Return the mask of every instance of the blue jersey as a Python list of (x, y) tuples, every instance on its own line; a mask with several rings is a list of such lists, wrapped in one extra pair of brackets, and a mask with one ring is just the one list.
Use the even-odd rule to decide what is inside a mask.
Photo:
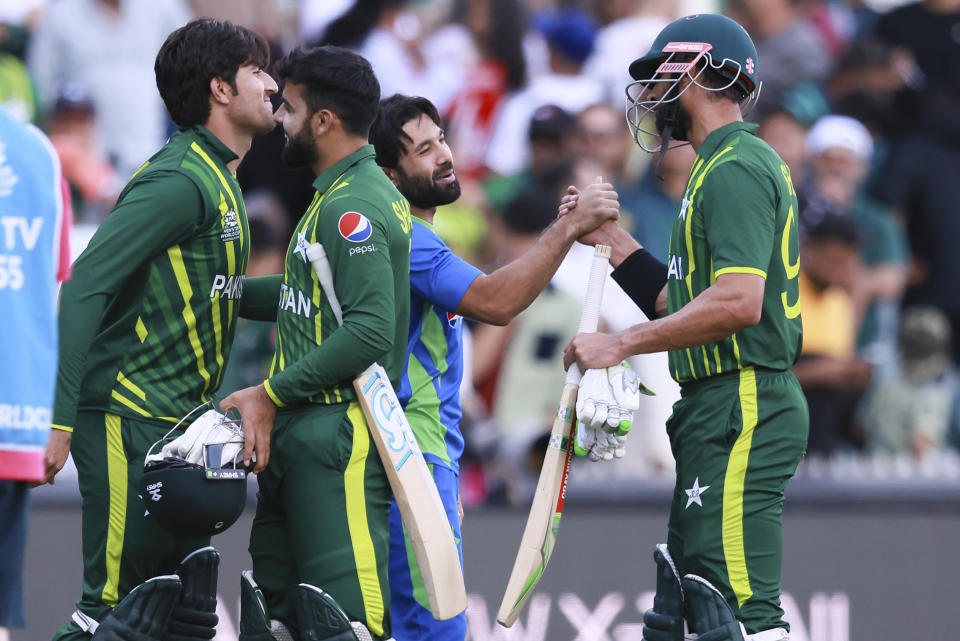
[(463, 366), (462, 353), (462, 318), (454, 313), (468, 288), (482, 272), (456, 256), (437, 235), (429, 223), (414, 217), (411, 245), (410, 268), (411, 315), (406, 362), (398, 394), (410, 424), (427, 461), (457, 470), (464, 443), (460, 427), (462, 412), (460, 393)]
[(49, 431), (57, 364), (56, 286), (63, 211), (60, 165), (55, 151), (45, 136), (33, 126), (20, 124), (5, 108), (0, 107), (0, 245), (0, 421), (0, 478), (31, 481), (45, 479), (43, 451)]

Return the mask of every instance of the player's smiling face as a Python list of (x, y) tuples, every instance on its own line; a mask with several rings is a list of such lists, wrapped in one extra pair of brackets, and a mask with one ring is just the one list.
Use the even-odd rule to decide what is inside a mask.
[(409, 138), (402, 141), (405, 145), (405, 151), (398, 160), (396, 182), (398, 189), (415, 208), (430, 209), (453, 202), (460, 196), (461, 189), (453, 166), (451, 150), (447, 144), (443, 130), (426, 115), (422, 114), (417, 118), (409, 121), (402, 127), (403, 131)]
[(285, 136), (286, 142), (282, 155), (285, 164), (290, 168), (295, 168), (312, 165), (317, 160), (317, 153), (314, 136), (311, 127), (311, 115), (303, 94), (304, 87), (298, 83), (287, 82), (284, 88), (282, 104), (273, 116), (274, 121), (282, 126)]
[(262, 135), (274, 129), (273, 112), (270, 96), (277, 92), (278, 88), (277, 84), (272, 77), (259, 67), (254, 65), (244, 65), (239, 68), (234, 81), (235, 95), (230, 104), (233, 120), (239, 126), (250, 129), (254, 135)]

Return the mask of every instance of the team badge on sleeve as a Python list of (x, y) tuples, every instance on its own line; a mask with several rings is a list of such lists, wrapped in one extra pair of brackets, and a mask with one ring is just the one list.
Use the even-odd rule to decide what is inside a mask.
[(339, 232), (343, 238), (352, 242), (357, 243), (363, 242), (369, 239), (372, 234), (372, 227), (368, 218), (360, 213), (352, 211), (348, 211), (341, 216), (338, 223)]

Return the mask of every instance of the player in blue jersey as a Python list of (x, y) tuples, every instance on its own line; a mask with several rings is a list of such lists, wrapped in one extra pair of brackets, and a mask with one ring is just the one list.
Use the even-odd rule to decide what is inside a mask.
[[(462, 373), (462, 316), (503, 326), (528, 306), (547, 285), (575, 239), (609, 219), (617, 219), (616, 195), (608, 183), (592, 185), (581, 195), (595, 201), (596, 206), (577, 208), (581, 216), (565, 216), (553, 223), (521, 257), (488, 275), (456, 256), (435, 233), (432, 225), (437, 206), (453, 203), (460, 195), (460, 188), (435, 105), (425, 98), (395, 95), (383, 100), (369, 136), (376, 149), (376, 161), (410, 203), (414, 222), (410, 261), (411, 319), (407, 352), (407, 362), (398, 394), (435, 480), (456, 538), (460, 540), (458, 472), (464, 442), (460, 427), (462, 413), (459, 392)], [(466, 633), (465, 613), (449, 621), (434, 621), (411, 547), (405, 536), (395, 501), (390, 513), (391, 535), (390, 563), (391, 611), (394, 638), (399, 641), (427, 638), (440, 641), (462, 641)]]

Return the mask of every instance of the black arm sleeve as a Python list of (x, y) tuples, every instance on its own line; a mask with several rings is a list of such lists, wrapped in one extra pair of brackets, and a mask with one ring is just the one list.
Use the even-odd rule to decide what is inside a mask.
[(667, 267), (646, 250), (641, 248), (628, 256), (612, 273), (614, 279), (631, 299), (636, 303), (649, 319), (657, 318), (656, 307), (657, 298), (667, 282)]

